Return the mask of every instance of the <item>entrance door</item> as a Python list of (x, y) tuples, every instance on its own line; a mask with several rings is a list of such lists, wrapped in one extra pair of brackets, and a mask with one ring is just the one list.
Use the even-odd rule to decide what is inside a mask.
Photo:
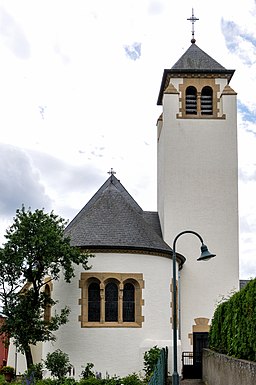
[(202, 378), (202, 356), (203, 348), (207, 348), (208, 346), (208, 332), (194, 332), (193, 335), (193, 359), (194, 373), (195, 377), (193, 378)]

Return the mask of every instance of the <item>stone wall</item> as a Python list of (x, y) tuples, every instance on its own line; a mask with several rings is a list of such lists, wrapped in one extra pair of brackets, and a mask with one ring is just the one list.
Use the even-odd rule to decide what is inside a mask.
[(204, 349), (203, 354), (203, 379), (206, 385), (256, 385), (256, 362), (249, 361), (237, 359), (221, 354), (212, 351), (208, 349)]

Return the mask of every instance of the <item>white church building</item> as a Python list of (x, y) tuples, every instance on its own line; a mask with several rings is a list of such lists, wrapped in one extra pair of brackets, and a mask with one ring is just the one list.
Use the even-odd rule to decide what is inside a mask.
[[(77, 379), (86, 363), (93, 363), (95, 371), (105, 374), (122, 376), (143, 371), (143, 354), (155, 345), (169, 348), (170, 373), (172, 358), (173, 341), (172, 318), (172, 290), (173, 284), (172, 247), (173, 241), (180, 232), (191, 230), (200, 234), (211, 251), (217, 256), (207, 262), (197, 262), (200, 252), (200, 240), (193, 234), (185, 233), (177, 241), (177, 286), (178, 367), (181, 372), (181, 356), (184, 351), (193, 351), (196, 333), (207, 333), (216, 306), (221, 299), (239, 288), (238, 205), (237, 113), (236, 92), (229, 86), (234, 70), (226, 69), (198, 47), (192, 38), (190, 47), (171, 68), (164, 70), (157, 102), (163, 108), (157, 123), (157, 212), (143, 211), (125, 188), (125, 181), (120, 181), (113, 172), (102, 186), (69, 224), (65, 234), (71, 237), (71, 244), (96, 255), (90, 261), (92, 269), (85, 271), (81, 268), (76, 268), (76, 276), (69, 285), (62, 280), (51, 284), (52, 297), (60, 300), (57, 307), (69, 306), (71, 310), (69, 321), (56, 332), (56, 342), (40, 344), (33, 349), (35, 363), (45, 358), (47, 353), (60, 349), (69, 355)], [(17, 372), (24, 370), (24, 360), (18, 355), (17, 362)], [(10, 352), (9, 364), (14, 364), (14, 355)]]

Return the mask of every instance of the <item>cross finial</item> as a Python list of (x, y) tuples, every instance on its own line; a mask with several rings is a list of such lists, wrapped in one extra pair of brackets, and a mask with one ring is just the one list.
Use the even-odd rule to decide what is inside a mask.
[(112, 167), (109, 172), (108, 170), (108, 173), (111, 177), (110, 181), (111, 179), (111, 184), (113, 180), (113, 175), (117, 174), (116, 173), (113, 169)]
[(116, 173), (113, 169), (112, 167), (109, 172), (108, 170), (108, 174), (113, 175), (117, 174)]
[(191, 43), (193, 43), (194, 44), (196, 40), (195, 41), (194, 35), (195, 31), (194, 33), (194, 23), (198, 20), (200, 20), (194, 16), (194, 10), (192, 7), (192, 16), (186, 20), (191, 21), (192, 25), (192, 36)]

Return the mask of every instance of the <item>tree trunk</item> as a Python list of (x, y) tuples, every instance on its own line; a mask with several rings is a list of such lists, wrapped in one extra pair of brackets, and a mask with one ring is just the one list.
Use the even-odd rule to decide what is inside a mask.
[(24, 347), (25, 354), (27, 365), (27, 369), (29, 369), (33, 364), (33, 360), (30, 346), (25, 346), (27, 347)]

